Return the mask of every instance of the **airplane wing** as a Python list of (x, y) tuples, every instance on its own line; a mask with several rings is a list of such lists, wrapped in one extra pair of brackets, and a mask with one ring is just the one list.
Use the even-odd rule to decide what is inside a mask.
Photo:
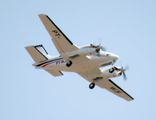
[[(106, 78), (105, 78), (98, 80), (95, 82), (94, 83), (98, 86), (102, 88), (104, 88), (118, 96), (128, 101), (130, 101), (134, 99), (133, 97), (132, 97), (121, 88), (111, 80)], [(90, 75), (86, 73), (78, 73), (79, 75), (83, 77), (87, 80), (91, 82), (92, 82), (94, 81), (89, 77)]]
[(52, 40), (58, 51), (65, 60), (67, 60), (67, 55), (66, 57), (65, 53), (74, 51), (80, 49), (77, 46), (72, 43), (69, 39), (56, 25), (46, 14), (39, 14), (39, 16), (42, 22), (52, 38)]
[(109, 79), (104, 80), (104, 79), (100, 81), (95, 84), (102, 88), (104, 88), (113, 93), (120, 97), (124, 98), (125, 100), (130, 101), (134, 99), (133, 97), (132, 97), (126, 92), (111, 80)]

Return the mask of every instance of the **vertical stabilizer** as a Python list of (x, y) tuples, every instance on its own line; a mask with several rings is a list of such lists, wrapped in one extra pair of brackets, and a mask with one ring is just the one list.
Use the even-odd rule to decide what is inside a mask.
[(44, 45), (38, 45), (34, 46), (29, 46), (25, 47), (29, 54), (30, 54), (34, 61), (38, 63), (38, 62), (42, 62), (43, 61), (48, 60), (48, 56), (49, 56), (47, 52), (43, 46)]

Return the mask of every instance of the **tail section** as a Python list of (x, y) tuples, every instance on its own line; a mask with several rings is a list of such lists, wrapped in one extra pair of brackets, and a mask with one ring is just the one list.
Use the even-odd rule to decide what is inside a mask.
[(34, 46), (29, 46), (25, 47), (26, 49), (29, 53), (33, 59), (36, 63), (41, 62), (47, 60), (48, 60), (49, 56), (47, 52), (43, 46), (44, 45), (38, 45)]

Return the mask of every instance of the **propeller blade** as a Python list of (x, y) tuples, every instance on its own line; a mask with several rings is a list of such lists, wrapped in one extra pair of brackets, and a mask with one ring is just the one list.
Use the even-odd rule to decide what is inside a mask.
[(102, 38), (100, 37), (99, 45), (95, 45), (92, 41), (92, 44), (89, 45), (93, 47), (97, 49), (96, 50), (98, 54), (98, 56), (100, 56), (100, 52), (99, 54), (100, 49), (104, 51), (107, 51), (105, 50), (107, 49), (102, 46), (101, 45)]
[(127, 79), (125, 72), (123, 72), (123, 76), (124, 80), (128, 80)]
[[(121, 66), (121, 71), (123, 74), (124, 81), (125, 80), (127, 80), (127, 75), (126, 77), (125, 71), (128, 69), (126, 69)], [(128, 68), (127, 65), (126, 68)]]
[[(101, 47), (102, 37), (99, 37), (99, 47)], [(102, 46), (102, 48), (100, 48), (101, 50), (106, 51), (106, 48)]]

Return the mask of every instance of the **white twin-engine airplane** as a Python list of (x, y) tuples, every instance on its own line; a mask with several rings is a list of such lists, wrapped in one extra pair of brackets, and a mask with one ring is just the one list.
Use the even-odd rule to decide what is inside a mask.
[(42, 45), (30, 46), (25, 47), (35, 62), (37, 62), (32, 65), (36, 68), (41, 68), (45, 70), (54, 76), (61, 76), (64, 74), (60, 71), (64, 71), (75, 72), (87, 80), (92, 83), (89, 86), (90, 89), (93, 89), (96, 85), (102, 88), (104, 88), (113, 93), (123, 98), (128, 101), (135, 99), (132, 97), (122, 89), (109, 78), (111, 78), (119, 76), (124, 75), (125, 75), (124, 71), (127, 70), (122, 67), (113, 67), (101, 70), (98, 68), (108, 65), (114, 64), (117, 59), (119, 58), (117, 55), (110, 53), (102, 51), (99, 50), (103, 48), (103, 47), (99, 45), (97, 45), (91, 44), (86, 46), (80, 47), (78, 47), (72, 43), (69, 39), (56, 25), (47, 15), (43, 14), (39, 14), (39, 16), (45, 27), (49, 33), (55, 46), (60, 54), (60, 56), (53, 57), (49, 55), (45, 49)]

